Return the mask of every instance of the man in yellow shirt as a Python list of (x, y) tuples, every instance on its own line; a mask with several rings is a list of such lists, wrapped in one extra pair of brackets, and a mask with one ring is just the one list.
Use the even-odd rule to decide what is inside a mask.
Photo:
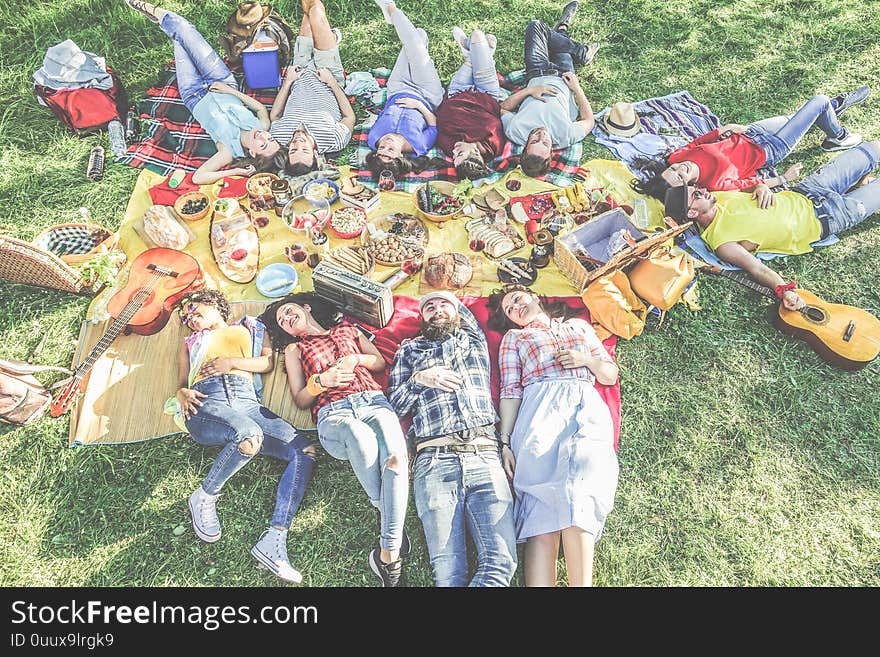
[(796, 311), (806, 304), (794, 290), (794, 282), (788, 283), (778, 274), (762, 263), (754, 254), (762, 252), (797, 254), (811, 252), (811, 243), (852, 228), (880, 209), (880, 179), (857, 186), (880, 162), (880, 141), (865, 142), (838, 156), (788, 191), (773, 194), (761, 184), (751, 193), (738, 191), (710, 193), (703, 188), (687, 185), (670, 188), (665, 195), (665, 210), (667, 215), (681, 222), (692, 220), (701, 227), (701, 237), (720, 258), (747, 271), (757, 282), (774, 289), (786, 308)]

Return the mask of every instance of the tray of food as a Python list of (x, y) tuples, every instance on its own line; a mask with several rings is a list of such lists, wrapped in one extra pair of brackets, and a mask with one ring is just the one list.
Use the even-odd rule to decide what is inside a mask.
[(503, 258), (517, 251), (525, 246), (525, 241), (513, 225), (506, 221), (502, 222), (494, 221), (487, 217), (482, 217), (468, 221), (465, 225), (468, 234), (470, 247), (472, 251), (482, 252), (491, 259)]
[(344, 245), (333, 249), (322, 259), (324, 260), (362, 276), (369, 276), (374, 269), (375, 261), (369, 250), (363, 246), (350, 246)]
[(421, 260), (424, 256), (429, 237), (427, 228), (423, 221), (414, 215), (406, 213), (396, 213), (378, 219), (367, 224), (361, 236), (362, 243), (374, 258), (377, 264), (392, 266), (398, 265), (408, 260)]
[(258, 270), (260, 253), (259, 237), (248, 212), (232, 199), (220, 199), (229, 203), (215, 203), (209, 232), (212, 254), (219, 269), (224, 276), (236, 283), (247, 283), (254, 279)]

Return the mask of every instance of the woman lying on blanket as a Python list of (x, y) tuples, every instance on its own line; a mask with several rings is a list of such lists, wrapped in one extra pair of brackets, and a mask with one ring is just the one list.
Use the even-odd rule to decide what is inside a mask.
[(514, 515), (518, 542), (526, 541), (524, 566), (526, 586), (554, 586), (560, 537), (570, 586), (591, 586), (594, 545), (599, 538), (607, 515), (612, 509), (618, 478), (618, 464), (613, 445), (613, 428), (610, 412), (594, 387), (594, 379), (607, 386), (616, 382), (619, 371), (588, 322), (570, 316), (570, 308), (564, 303), (549, 305), (526, 287), (514, 285), (495, 292), (489, 297), (490, 327), (505, 333), (498, 353), (501, 378), (500, 408), (502, 443), (508, 435), (516, 462), (512, 480), (515, 493)]
[(366, 155), (366, 166), (377, 177), (382, 170), (390, 170), (396, 178), (414, 172), (420, 172), (438, 163), (426, 156), (437, 138), (437, 120), (434, 111), (443, 98), (443, 88), (434, 64), (429, 55), (427, 35), (423, 29), (416, 28), (402, 10), (397, 9), (393, 0), (374, 0), (381, 9), (386, 21), (395, 26), (402, 48), (387, 82), (387, 102), (368, 133), (368, 146), (376, 151)]
[(302, 0), (303, 14), (299, 35), (296, 40), (293, 57), (270, 113), (271, 123), (270, 133), (280, 144), (287, 145), (287, 172), (294, 177), (302, 175), (319, 168), (319, 153), (339, 151), (350, 141), (355, 123), (355, 113), (343, 90), (344, 72), (338, 48), (340, 32), (331, 29), (322, 0)]
[(841, 94), (832, 99), (823, 95), (814, 96), (793, 114), (768, 118), (748, 125), (728, 124), (699, 137), (687, 145), (671, 152), (661, 162), (642, 158), (634, 164), (651, 178), (646, 182), (633, 180), (633, 189), (663, 201), (669, 187), (687, 184), (697, 185), (712, 191), (751, 190), (761, 209), (773, 204), (772, 188), (792, 182), (799, 176), (802, 164), (794, 164), (781, 175), (765, 179), (756, 175), (761, 168), (776, 165), (788, 156), (813, 125), (818, 125), (827, 136), (820, 147), (827, 151), (847, 149), (860, 143), (862, 137), (841, 126), (839, 116), (848, 108), (865, 100), (871, 91), (865, 85), (847, 93)]
[(408, 490), (407, 449), (398, 418), (372, 374), (385, 371), (386, 363), (376, 348), (356, 326), (338, 325), (338, 309), (313, 293), (302, 293), (288, 296), (270, 305), (261, 316), (276, 348), (283, 352), (289, 387), (298, 408), (311, 408), (321, 444), (332, 457), (341, 460), (348, 460), (372, 504), (379, 509), (380, 545), (369, 553), (369, 565), (387, 588), (400, 585), (403, 572), (403, 559), (409, 551), (409, 542), (404, 530)]
[(500, 102), (504, 96), (499, 84), (494, 61), (494, 54), (497, 40), (494, 35), (487, 35), (479, 30), (474, 30), (468, 39), (460, 27), (453, 27), (453, 36), (464, 54), (464, 62), (452, 78), (446, 96), (437, 109), (436, 114), (438, 131), (437, 144), (451, 158), (459, 178), (479, 179), (489, 174), (488, 163), (500, 155), (506, 140), (501, 120)]
[(268, 131), (270, 123), (269, 114), (260, 102), (238, 91), (234, 76), (218, 55), (190, 22), (178, 15), (141, 0), (126, 0), (126, 4), (143, 14), (156, 23), (173, 40), (178, 90), (183, 103), (217, 145), (217, 153), (201, 165), (193, 174), (193, 182), (200, 185), (210, 184), (228, 175), (248, 176), (259, 171), (277, 170), (284, 167), (285, 161), (280, 145)]
[(258, 393), (260, 387), (258, 374), (272, 371), (274, 363), (273, 353), (262, 323), (250, 316), (232, 325), (228, 324), (230, 309), (226, 298), (216, 290), (201, 290), (184, 295), (178, 307), (183, 324), (193, 332), (182, 344), (178, 355), (179, 385), (175, 400), (169, 400), (165, 411), (175, 413), (195, 441), (202, 445), (223, 447), (207, 476), (189, 498), (189, 507), (195, 532), (203, 541), (211, 543), (220, 539), (221, 529), (216, 510), (216, 499), (225, 483), (257, 454), (261, 453), (288, 462), (277, 488), (275, 509), (270, 526), (250, 552), (258, 562), (284, 581), (300, 583), (303, 576), (289, 563), (286, 545), (287, 532), (300, 504), (313, 471), (315, 449), (285, 421), (260, 404)]

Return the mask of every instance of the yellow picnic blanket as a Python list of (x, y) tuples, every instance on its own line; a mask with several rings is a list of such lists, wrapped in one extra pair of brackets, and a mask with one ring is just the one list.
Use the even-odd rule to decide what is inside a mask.
[[(213, 260), (208, 236), (210, 221), (205, 219), (187, 224), (197, 237), (185, 250), (199, 261), (205, 273), (206, 285), (223, 291), (230, 300), (267, 300), (257, 290), (254, 282), (244, 285), (232, 282), (222, 275)], [(120, 226), (120, 246), (130, 261), (148, 248), (132, 227), (150, 206), (149, 188), (162, 182), (164, 176), (145, 170), (140, 173)], [(604, 187), (619, 203), (631, 203), (636, 194), (631, 190), (629, 183), (633, 176), (621, 161), (591, 160), (582, 166), (589, 172), (585, 184), (589, 187)], [(426, 255), (455, 251), (471, 255), (463, 218), (442, 223), (426, 222), (430, 233)], [(284, 248), (298, 239), (274, 213), (269, 213), (270, 224), (259, 230), (261, 250), (260, 267), (285, 262)], [(552, 263), (541, 272), (533, 288), (539, 293), (551, 295), (575, 294), (576, 290)], [(370, 212), (370, 219), (397, 212), (416, 213), (412, 195), (404, 192), (381, 192), (381, 206)], [(512, 174), (522, 181), (522, 187), (514, 195), (523, 195), (556, 189), (552, 185), (512, 173), (491, 185), (507, 196), (513, 195), (503, 185)], [(483, 275), (480, 284), (482, 295), (487, 295), (499, 286), (494, 265), (483, 257)], [(420, 293), (420, 276), (416, 275), (395, 290), (396, 294), (418, 297)], [(648, 203), (652, 225), (662, 225), (662, 204), (649, 198)], [(312, 287), (310, 270), (299, 271), (301, 291), (310, 291)], [(378, 266), (372, 277), (378, 280), (388, 275), (394, 268)], [(330, 247), (354, 242), (340, 239), (330, 234)], [(203, 186), (201, 190), (215, 200), (213, 186)], [(528, 256), (528, 248), (516, 255)], [(341, 176), (347, 175), (347, 167), (342, 167)], [(333, 209), (343, 206), (338, 200)]]

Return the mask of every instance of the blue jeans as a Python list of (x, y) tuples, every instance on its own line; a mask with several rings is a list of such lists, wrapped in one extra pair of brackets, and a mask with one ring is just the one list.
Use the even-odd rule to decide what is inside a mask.
[(470, 583), (471, 587), (508, 586), (517, 566), (512, 495), (498, 453), (492, 450), (473, 453), (443, 453), (426, 448), (417, 455), (414, 467), (414, 492), (417, 511), (423, 526), (436, 584), (440, 587), (462, 587), (468, 585), (468, 569), (466, 543), (466, 529), (470, 531), (478, 556), (478, 567)]
[(573, 72), (576, 66), (584, 65), (586, 49), (583, 45), (554, 30), (542, 21), (538, 20), (531, 20), (527, 26), (524, 41), (524, 57), (527, 80), (544, 75), (560, 75), (564, 72), (569, 71)]
[(192, 388), (206, 395), (196, 414), (186, 421), (186, 426), (195, 441), (204, 446), (223, 446), (211, 469), (201, 485), (207, 494), (216, 495), (233, 475), (253, 458), (253, 454), (244, 454), (240, 448), (242, 442), (249, 439), (258, 448), (260, 453), (289, 463), (282, 475), (277, 489), (275, 510), (271, 522), (273, 526), (289, 527), (303, 497), (314, 467), (314, 459), (302, 452), (309, 444), (290, 424), (259, 404), (251, 380), (238, 375), (216, 375), (198, 382)]
[(817, 216), (823, 225), (822, 240), (830, 234), (841, 233), (859, 224), (867, 217), (880, 210), (880, 179), (874, 181), (853, 191), (849, 191), (859, 180), (875, 169), (880, 161), (880, 152), (873, 142), (865, 142), (839, 155), (795, 186), (792, 189), (809, 197), (813, 202)]
[(431, 111), (435, 110), (442, 100), (444, 91), (434, 63), (428, 52), (428, 40), (426, 32), (420, 28), (416, 28), (403, 11), (398, 7), (392, 15), (392, 21), (402, 45), (402, 49), (388, 78), (386, 87), (388, 99), (397, 93), (406, 92), (413, 93), (426, 101)]
[(178, 90), (183, 104), (191, 111), (200, 100), (208, 93), (210, 85), (215, 82), (223, 82), (237, 88), (237, 83), (232, 73), (219, 56), (192, 24), (181, 16), (169, 11), (161, 20), (160, 27), (173, 41)]
[(486, 41), (470, 43), (469, 56), (454, 75), (450, 82), (447, 93), (449, 97), (466, 90), (473, 89), (486, 93), (498, 100), (503, 100), (492, 51)]
[[(326, 451), (336, 459), (349, 461), (356, 476), (372, 503), (380, 512), (380, 548), (394, 550), (401, 548), (408, 493), (407, 449), (398, 417), (383, 394), (378, 391), (368, 391), (351, 395), (321, 408), (318, 414), (317, 428), (320, 442)], [(394, 468), (388, 467), (387, 460), (393, 455), (398, 456), (398, 465)]]
[(766, 166), (774, 166), (787, 157), (813, 125), (817, 125), (829, 138), (840, 138), (845, 134), (845, 130), (841, 125), (833, 109), (829, 96), (817, 95), (810, 99), (798, 110), (793, 114), (773, 117), (752, 123), (744, 134), (764, 149), (767, 157)]

